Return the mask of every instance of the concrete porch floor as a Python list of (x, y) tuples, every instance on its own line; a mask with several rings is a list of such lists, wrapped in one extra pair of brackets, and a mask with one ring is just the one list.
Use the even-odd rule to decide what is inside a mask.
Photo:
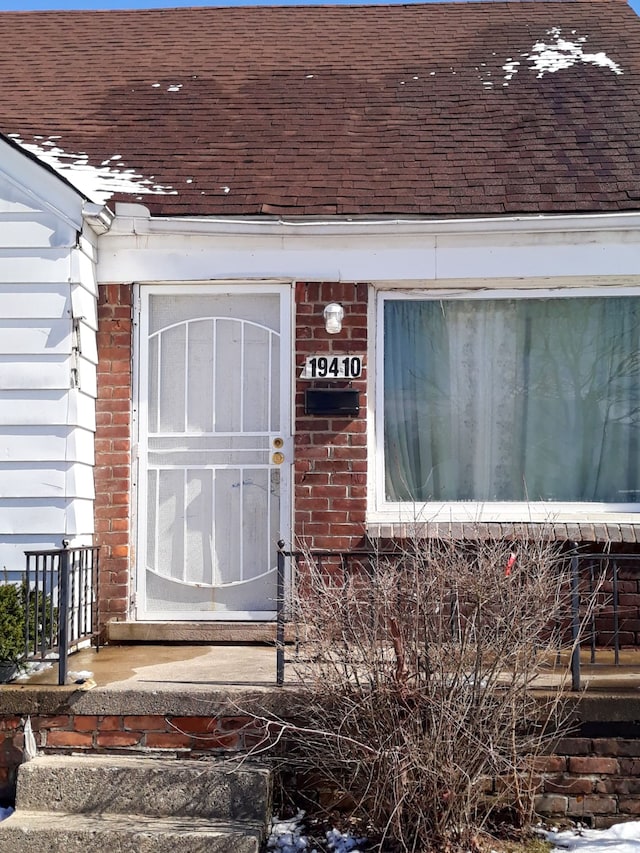
[[(118, 692), (136, 687), (141, 690), (236, 688), (264, 689), (276, 686), (276, 649), (267, 645), (241, 644), (126, 644), (101, 646), (99, 650), (87, 648), (72, 654), (68, 661), (68, 671), (91, 671), (97, 688)], [(29, 686), (57, 684), (57, 663), (52, 668), (33, 675), (24, 685)]]
[[(81, 713), (193, 713), (204, 701), (208, 704), (258, 693), (282, 696), (282, 688), (276, 687), (276, 657), (274, 646), (252, 644), (184, 645), (128, 644), (85, 649), (71, 655), (68, 664), (69, 671), (91, 670), (95, 687), (81, 684), (57, 685), (57, 666), (33, 675), (29, 680), (0, 686), (0, 708), (2, 712), (37, 713), (71, 704)], [(583, 704), (591, 705), (608, 699), (625, 708), (624, 718), (640, 720), (640, 648), (620, 652), (621, 666), (613, 666), (613, 652), (598, 650), (598, 663), (590, 665), (588, 651), (582, 654)], [(295, 668), (290, 664), (295, 649), (291, 645), (286, 652), (285, 690), (297, 687)], [(534, 685), (542, 690), (558, 683), (562, 675), (549, 668)], [(571, 682), (564, 678), (568, 689)]]
[(88, 647), (71, 655), (68, 661), (68, 672), (89, 671), (93, 673), (92, 682), (58, 686), (57, 662), (49, 669), (34, 674), (27, 680), (0, 685), (0, 713), (28, 715), (72, 712), (78, 714), (201, 714), (203, 709), (236, 701), (239, 705), (243, 697), (253, 694), (280, 696), (283, 690), (276, 685), (276, 655), (274, 646), (229, 644), (221, 645), (190, 645), (129, 644), (103, 646), (98, 651)]

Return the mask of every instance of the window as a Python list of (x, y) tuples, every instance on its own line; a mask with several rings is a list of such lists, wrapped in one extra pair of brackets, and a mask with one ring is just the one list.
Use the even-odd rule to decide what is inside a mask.
[(632, 510), (640, 500), (640, 296), (566, 295), (567, 291), (523, 296), (510, 294), (446, 296), (384, 294), (381, 300), (383, 391), (380, 403), (383, 421), (384, 503), (490, 504), (514, 501), (529, 507), (538, 503), (597, 505), (603, 510)]

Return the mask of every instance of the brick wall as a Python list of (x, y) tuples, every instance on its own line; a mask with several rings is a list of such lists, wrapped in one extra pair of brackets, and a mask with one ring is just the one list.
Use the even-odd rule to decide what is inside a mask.
[(131, 359), (132, 325), (132, 288), (127, 285), (100, 285), (98, 305), (98, 383), (95, 480), (96, 484), (95, 519), (96, 529), (96, 544), (101, 546), (100, 559), (100, 623), (125, 618), (129, 607), (130, 568), (131, 411), (132, 387)]
[[(246, 750), (265, 740), (262, 725), (245, 716), (229, 716), (113, 715), (85, 715), (61, 714), (36, 716), (31, 718), (37, 746), (40, 752), (52, 754), (67, 754), (73, 752), (99, 753), (116, 752), (122, 754), (147, 754), (152, 749), (157, 754), (176, 755), (181, 758), (196, 758), (207, 754)], [(12, 801), (15, 793), (17, 769), (22, 761), (23, 739), (23, 720), (20, 716), (4, 715), (0, 717), (0, 802)]]
[[(356, 418), (305, 416), (304, 411), (304, 392), (307, 387), (326, 387), (331, 383), (296, 379), (295, 418), (295, 475), (294, 496), (295, 516), (294, 531), (296, 538), (310, 548), (348, 549), (362, 544), (365, 524), (367, 460), (366, 414), (367, 410), (366, 381), (366, 360), (362, 377), (351, 384), (360, 391), (360, 412)], [(367, 357), (367, 285), (359, 283), (334, 283), (297, 283), (296, 288), (296, 318), (295, 369), (297, 378), (307, 355), (353, 354)], [(345, 310), (342, 332), (334, 335), (327, 333), (324, 327), (323, 310), (328, 302), (339, 302)], [(333, 385), (345, 387), (349, 382), (337, 381)]]
[[(636, 820), (640, 814), (640, 723), (599, 723), (586, 725), (583, 732), (558, 741), (552, 754), (542, 757), (539, 762), (539, 793), (536, 798), (536, 813), (552, 821), (578, 821), (594, 827), (603, 827), (626, 820)], [(188, 758), (230, 751), (242, 752), (265, 741), (265, 731), (262, 723), (246, 715), (226, 716), (126, 715), (122, 714), (88, 715), (63, 713), (55, 715), (32, 716), (32, 724), (39, 751), (47, 753), (66, 754), (71, 752), (137, 754), (147, 754), (150, 749), (160, 754)], [(11, 801), (14, 795), (17, 769), (22, 759), (23, 739), (23, 719), (16, 715), (0, 715), (0, 802)], [(625, 730), (617, 736), (603, 736), (607, 731), (615, 733), (621, 728)], [(595, 727), (590, 737), (584, 734)]]
[[(553, 754), (543, 757), (540, 762), (540, 792), (536, 798), (536, 809), (539, 814), (555, 820), (564, 819), (581, 822), (593, 827), (603, 827), (626, 820), (637, 820), (640, 813), (640, 728), (637, 723), (601, 723), (585, 727), (595, 729), (594, 736), (584, 736), (584, 732), (560, 740), (555, 746)], [(612, 734), (620, 727), (625, 731), (619, 736), (603, 736), (608, 732)]]

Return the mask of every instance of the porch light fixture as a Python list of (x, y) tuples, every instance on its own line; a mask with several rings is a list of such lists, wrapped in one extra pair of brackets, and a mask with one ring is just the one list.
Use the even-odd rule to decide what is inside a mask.
[(344, 309), (339, 303), (329, 303), (324, 309), (323, 314), (326, 331), (330, 334), (336, 334), (340, 332), (342, 328), (342, 323), (344, 316)]

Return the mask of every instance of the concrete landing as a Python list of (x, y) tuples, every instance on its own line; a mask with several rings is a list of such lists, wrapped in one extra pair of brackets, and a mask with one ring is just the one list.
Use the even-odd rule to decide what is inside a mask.
[[(282, 694), (282, 688), (276, 687), (276, 656), (274, 648), (264, 645), (107, 645), (99, 650), (85, 649), (69, 656), (68, 672), (88, 671), (94, 673), (90, 683), (57, 686), (57, 666), (31, 676), (28, 681), (0, 685), (0, 703), (4, 713), (26, 714), (61, 713), (67, 707), (80, 714), (156, 714), (199, 715), (203, 707), (250, 694)], [(288, 686), (296, 686), (290, 669)]]
[[(203, 701), (209, 707), (217, 702), (258, 693), (266, 700), (282, 701), (287, 691), (298, 686), (293, 664), (294, 646), (288, 646), (284, 688), (276, 687), (276, 659), (274, 646), (251, 644), (218, 644), (214, 645), (150, 644), (106, 645), (98, 651), (86, 649), (71, 655), (68, 664), (70, 672), (86, 670), (92, 671), (95, 684), (89, 691), (83, 683), (57, 687), (57, 666), (33, 676), (26, 682), (0, 685), (0, 702), (4, 712), (17, 714), (60, 713), (67, 707), (80, 714), (174, 714), (197, 715), (202, 713)], [(582, 655), (582, 706), (600, 719), (603, 702), (617, 698), (616, 719), (620, 713), (627, 719), (640, 720), (640, 649), (622, 650), (618, 667), (614, 666), (612, 652), (599, 650), (596, 664), (590, 664), (587, 652)], [(536, 687), (544, 691), (558, 683), (561, 674), (549, 667), (537, 682)], [(565, 678), (567, 689), (571, 682)]]

